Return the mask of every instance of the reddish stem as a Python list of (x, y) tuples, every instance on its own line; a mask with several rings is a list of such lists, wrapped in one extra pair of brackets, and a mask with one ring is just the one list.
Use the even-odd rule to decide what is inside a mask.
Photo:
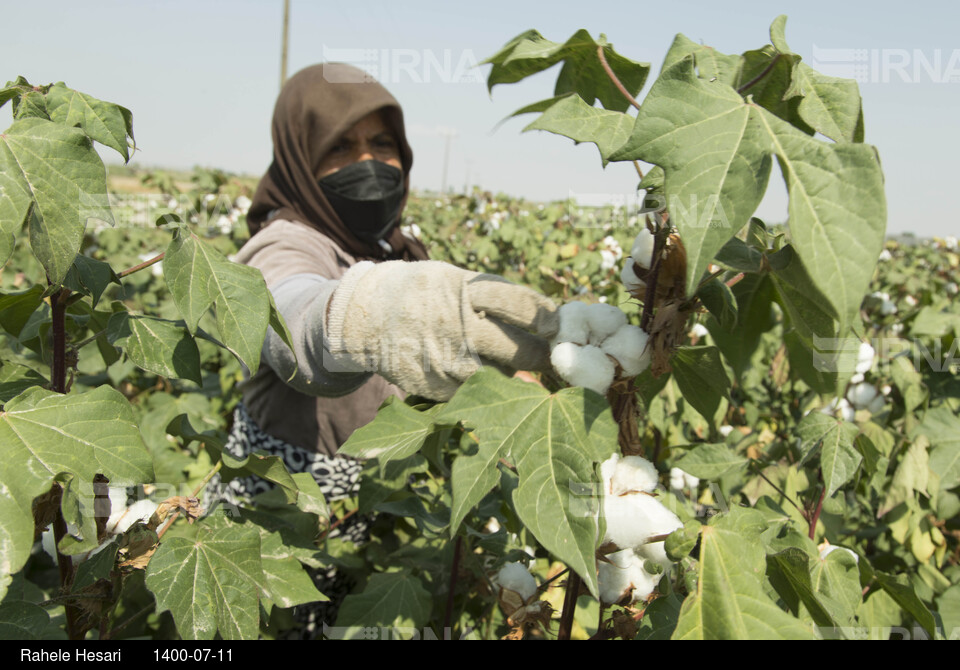
[(449, 583), (449, 590), (446, 608), (443, 633), (444, 635), (451, 630), (454, 604), (454, 595), (457, 581), (462, 548), (462, 536), (458, 535), (456, 539)]
[(124, 270), (116, 275), (121, 278), (145, 268), (163, 260), (165, 253), (160, 253), (160, 254), (140, 264)]
[(603, 68), (608, 76), (618, 89), (624, 96), (635, 108), (640, 109), (640, 105), (626, 89), (616, 76), (606, 60), (603, 50), (603, 45), (597, 47), (597, 54)]
[(815, 509), (809, 520), (809, 531), (808, 535), (811, 540), (814, 540), (817, 523), (822, 510), (822, 507), (826, 492), (826, 486), (823, 486)]

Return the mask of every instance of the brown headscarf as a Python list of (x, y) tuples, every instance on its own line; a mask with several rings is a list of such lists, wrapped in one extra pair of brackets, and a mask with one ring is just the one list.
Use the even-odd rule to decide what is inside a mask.
[(251, 236), (269, 223), (268, 216), (275, 210), (273, 217), (301, 221), (318, 229), (355, 257), (376, 260), (399, 259), (420, 261), (429, 257), (423, 244), (403, 235), (396, 225), (385, 238), (394, 251), (387, 255), (381, 247), (368, 244), (353, 235), (326, 199), (315, 176), (319, 163), (341, 136), (366, 115), (381, 110), (398, 143), (405, 180), (404, 207), (409, 193), (409, 177), (413, 156), (405, 135), (402, 111), (396, 99), (381, 85), (360, 69), (339, 62), (313, 65), (298, 72), (285, 83), (276, 103), (272, 125), (274, 160), (258, 185), (247, 219)]

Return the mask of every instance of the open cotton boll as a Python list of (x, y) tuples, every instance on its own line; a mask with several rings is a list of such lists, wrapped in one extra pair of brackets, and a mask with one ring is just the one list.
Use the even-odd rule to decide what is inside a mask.
[(535, 579), (524, 565), (520, 563), (507, 563), (500, 570), (495, 581), (501, 587), (516, 592), (526, 602), (537, 592), (537, 584)]
[(128, 508), (121, 510), (114, 519), (114, 514), (112, 514), (107, 526), (108, 532), (115, 534), (120, 534), (125, 532), (138, 521), (143, 522), (147, 522), (159, 506), (151, 500), (145, 499), (136, 502)]
[(616, 496), (633, 492), (652, 492), (658, 484), (658, 473), (655, 466), (648, 460), (638, 456), (626, 456), (617, 462), (611, 478), (610, 494)]
[(638, 278), (633, 268), (634, 262), (633, 257), (628, 257), (621, 272), (620, 277), (621, 282), (627, 291), (631, 293), (636, 293), (637, 291), (644, 290), (646, 285), (643, 281)]
[(610, 554), (606, 557), (611, 563), (600, 562), (598, 570), (598, 583), (600, 599), (607, 606), (621, 601), (629, 594), (629, 602), (645, 599), (652, 593), (658, 580), (646, 572), (643, 567), (643, 559), (637, 556), (633, 551), (628, 549)]
[(652, 265), (652, 260), (655, 240), (654, 236), (649, 230), (644, 227), (640, 232), (635, 239), (631, 249), (631, 256), (639, 265), (645, 269), (649, 269)]
[(551, 363), (564, 380), (574, 386), (579, 386), (593, 390), (601, 394), (605, 394), (613, 380), (615, 369), (613, 362), (597, 347), (588, 345), (581, 347), (573, 343), (565, 342), (557, 345), (551, 352)]
[(609, 304), (598, 303), (587, 306), (586, 314), (590, 332), (588, 343), (594, 345), (598, 345), (616, 332), (627, 323), (627, 318), (625, 313), (617, 307)]
[(627, 376), (633, 377), (642, 373), (650, 365), (650, 354), (647, 348), (648, 336), (641, 328), (628, 324), (624, 324), (612, 335), (605, 339), (601, 347), (603, 352), (617, 359)]
[(687, 488), (695, 492), (699, 485), (699, 478), (689, 474), (676, 467), (672, 467), (670, 473), (670, 485), (671, 489), (680, 490)]
[(868, 407), (878, 395), (877, 387), (865, 382), (863, 382), (850, 388), (847, 394), (848, 401), (857, 409), (863, 409)]
[(655, 497), (642, 493), (621, 495), (609, 495), (604, 498), (603, 507), (607, 530), (602, 543), (612, 542), (621, 548), (634, 548), (644, 544), (649, 537), (671, 532), (682, 525), (676, 515), (661, 504)]
[(585, 303), (574, 301), (563, 305), (558, 309), (559, 323), (559, 329), (553, 343), (572, 342), (583, 345), (587, 344), (589, 335), (588, 307)]
[(872, 367), (875, 351), (869, 342), (861, 342), (858, 353), (858, 358), (855, 370), (856, 373), (861, 374), (867, 373)]

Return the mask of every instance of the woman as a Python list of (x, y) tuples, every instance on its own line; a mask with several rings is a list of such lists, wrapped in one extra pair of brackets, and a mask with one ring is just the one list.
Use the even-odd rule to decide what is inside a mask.
[[(353, 431), (371, 421), (387, 396), (414, 393), (436, 400), (448, 400), (459, 385), (483, 363), (508, 372), (549, 368), (548, 340), (558, 330), (555, 306), (549, 299), (498, 277), (469, 272), (429, 259), (423, 244), (402, 234), (398, 225), (408, 196), (412, 153), (406, 139), (401, 108), (389, 93), (360, 70), (343, 64), (320, 64), (300, 71), (286, 83), (277, 101), (273, 121), (274, 160), (259, 185), (247, 218), (252, 236), (236, 260), (260, 268), (293, 337), (293, 352), (271, 330), (264, 345), (263, 365), (243, 386), (243, 402), (237, 411), (228, 449), (239, 457), (256, 449), (281, 455), (291, 472), (311, 471), (328, 501), (356, 494), (361, 464), (335, 455)], [(266, 481), (251, 478), (230, 481), (227, 499), (250, 497), (270, 487)], [(361, 541), (367, 528), (363, 522), (339, 528), (349, 540)]]

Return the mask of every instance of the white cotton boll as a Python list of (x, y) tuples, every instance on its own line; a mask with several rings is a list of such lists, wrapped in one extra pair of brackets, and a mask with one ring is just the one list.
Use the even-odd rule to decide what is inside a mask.
[(607, 249), (603, 249), (599, 252), (601, 255), (601, 270), (606, 271), (613, 269), (616, 265), (618, 257), (614, 252)]
[(658, 473), (655, 466), (648, 460), (638, 456), (625, 456), (617, 462), (611, 478), (610, 494), (617, 496), (633, 492), (652, 492), (658, 484)]
[(574, 342), (561, 342), (554, 347), (551, 352), (551, 363), (559, 375), (568, 382), (577, 369), (579, 362), (580, 351), (582, 347)]
[(626, 314), (616, 306), (600, 303), (587, 305), (586, 315), (590, 330), (588, 343), (599, 346), (604, 340), (615, 333), (628, 322)]
[(918, 302), (916, 298), (912, 295), (908, 295), (904, 297), (904, 301), (908, 306), (913, 307), (917, 306)]
[(643, 228), (634, 240), (631, 250), (631, 257), (643, 268), (648, 269), (651, 267), (655, 240), (654, 236), (648, 229)]
[(947, 250), (954, 251), (958, 251), (958, 241), (957, 237), (953, 236), (947, 236), (945, 239), (945, 246)]
[(856, 372), (850, 379), (850, 384), (858, 384), (864, 381), (865, 377), (862, 373)]
[(633, 269), (634, 261), (632, 257), (628, 257), (621, 272), (620, 277), (621, 282), (627, 291), (631, 293), (635, 293), (641, 290), (645, 290), (645, 283), (639, 279)]
[(571, 384), (593, 390), (602, 395), (606, 393), (613, 380), (615, 372), (614, 363), (597, 347), (588, 345), (581, 347), (574, 367), (569, 376), (564, 378)]
[(888, 249), (883, 249), (880, 254), (878, 260), (883, 262), (892, 260), (892, 256)]
[(693, 338), (700, 339), (704, 337), (709, 334), (708, 330), (704, 325), (700, 323), (696, 323), (689, 332), (689, 336), (693, 339)]
[(874, 385), (863, 382), (849, 388), (847, 395), (847, 400), (857, 409), (863, 409), (869, 406), (877, 396), (878, 392)]
[(241, 213), (245, 215), (249, 210), (252, 204), (251, 199), (246, 196), (240, 195), (234, 202), (234, 207), (238, 209)]
[(648, 334), (638, 327), (627, 324), (624, 324), (612, 335), (605, 339), (601, 347), (603, 352), (617, 359), (623, 369), (624, 374), (631, 377), (641, 374), (650, 365), (650, 353), (647, 347), (648, 341)]
[(857, 373), (863, 374), (869, 371), (872, 367), (875, 351), (869, 342), (861, 342), (858, 353), (858, 356), (855, 371)]
[(683, 490), (685, 483), (683, 471), (679, 468), (673, 467), (670, 472), (670, 488), (676, 490)]
[(956, 282), (951, 281), (945, 285), (945, 290), (948, 295), (955, 295), (960, 292), (960, 288)]
[(147, 523), (159, 506), (151, 500), (145, 499), (135, 503), (121, 512), (115, 521), (113, 513), (107, 526), (109, 532), (113, 534), (120, 534), (125, 532), (137, 522)]
[(677, 517), (654, 497), (643, 493), (621, 495), (609, 495), (605, 497), (603, 506), (607, 529), (603, 542), (612, 542), (622, 549), (638, 547), (652, 536), (668, 533), (682, 525)]
[(835, 550), (837, 549), (841, 549), (845, 551), (851, 555), (854, 559), (856, 563), (859, 563), (859, 556), (853, 551), (847, 548), (834, 545), (827, 545), (820, 550), (819, 554), (820, 560), (826, 560), (827, 556)]
[(898, 308), (894, 303), (889, 300), (883, 300), (880, 307), (881, 314), (885, 316), (895, 314), (898, 312)]
[(725, 438), (734, 430), (733, 426), (729, 425), (721, 425), (718, 430), (721, 435)]
[(571, 342), (583, 345), (587, 344), (589, 336), (588, 309), (586, 304), (578, 301), (573, 301), (563, 305), (558, 309), (559, 323), (559, 330), (554, 339), (554, 343)]
[(872, 414), (877, 414), (883, 410), (885, 402), (884, 396), (878, 394), (867, 406), (868, 411)]
[(838, 412), (843, 420), (848, 421), (853, 421), (855, 416), (855, 411), (846, 398), (835, 398), (819, 411), (825, 414), (836, 416)]
[(630, 550), (624, 550), (606, 556), (610, 563), (600, 562), (598, 570), (598, 582), (600, 599), (604, 604), (609, 605), (619, 602), (629, 593), (630, 602), (646, 599), (653, 591), (658, 580), (643, 569), (643, 560)]
[(615, 453), (600, 465), (600, 472), (602, 483), (602, 495), (609, 495), (612, 491), (612, 480), (618, 463), (621, 457), (619, 453)]
[(537, 584), (535, 579), (524, 565), (520, 563), (507, 563), (500, 570), (495, 581), (501, 587), (516, 592), (526, 602), (537, 592)]

